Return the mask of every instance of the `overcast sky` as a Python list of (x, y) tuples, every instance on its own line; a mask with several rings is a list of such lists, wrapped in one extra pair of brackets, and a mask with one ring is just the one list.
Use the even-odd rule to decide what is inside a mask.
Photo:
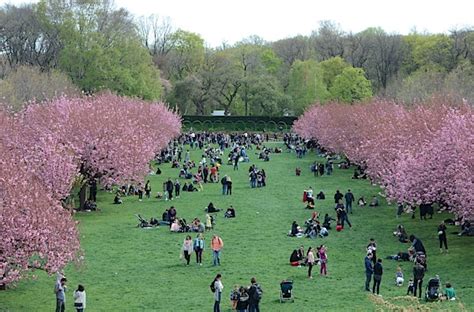
[[(156, 14), (162, 17), (171, 17), (172, 26), (200, 34), (210, 46), (218, 46), (224, 41), (231, 44), (251, 35), (257, 35), (268, 41), (272, 41), (301, 34), (309, 35), (313, 29), (317, 29), (319, 21), (326, 20), (332, 20), (339, 24), (343, 30), (357, 32), (373, 26), (379, 26), (389, 32), (395, 32), (405, 34), (416, 28), (419, 32), (427, 31), (433, 33), (446, 32), (455, 27), (474, 26), (474, 0), (453, 0), (449, 1), (427, 0), (395, 0), (391, 1), (373, 0), (238, 0), (115, 0), (116, 6), (125, 8), (137, 16)], [(10, 3), (16, 4), (37, 1), (19, 0), (0, 0), (1, 4)]]

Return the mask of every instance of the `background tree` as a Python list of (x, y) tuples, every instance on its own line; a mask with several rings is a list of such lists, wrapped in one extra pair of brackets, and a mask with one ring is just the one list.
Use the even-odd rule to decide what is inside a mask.
[(80, 93), (79, 89), (74, 85), (67, 75), (55, 70), (48, 72), (41, 72), (40, 67), (20, 66), (14, 70), (10, 71), (8, 75), (4, 80), (0, 80), (0, 97), (5, 109), (12, 112), (18, 112), (30, 101), (42, 101), (53, 98), (61, 95), (78, 96)]
[(309, 105), (318, 101), (323, 102), (327, 100), (329, 96), (327, 89), (323, 81), (323, 73), (321, 69), (314, 60), (309, 60), (307, 61), (296, 61), (293, 65), (290, 74), (289, 80), (288, 93), (291, 97), (293, 102), (293, 114), (299, 114)]
[(347, 103), (353, 103), (359, 101), (363, 101), (369, 99), (372, 95), (372, 90), (370, 81), (365, 78), (363, 69), (358, 68), (348, 67), (343, 69), (342, 73), (336, 76), (329, 90), (332, 98)]

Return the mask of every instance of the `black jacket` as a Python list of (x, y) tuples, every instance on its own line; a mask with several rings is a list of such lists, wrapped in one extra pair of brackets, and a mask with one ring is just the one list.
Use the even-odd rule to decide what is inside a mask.
[(377, 262), (374, 267), (374, 275), (383, 275), (383, 268), (382, 263), (378, 262)]

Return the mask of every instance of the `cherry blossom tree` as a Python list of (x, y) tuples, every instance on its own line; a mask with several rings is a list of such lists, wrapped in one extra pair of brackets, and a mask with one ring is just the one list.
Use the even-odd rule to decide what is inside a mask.
[(61, 200), (68, 196), (76, 175), (98, 178), (105, 186), (133, 180), (140, 182), (149, 171), (149, 162), (159, 150), (181, 131), (181, 118), (161, 103), (149, 103), (106, 93), (92, 97), (78, 98), (59, 98), (43, 103), (30, 103), (24, 111), (12, 116), (0, 111), (0, 210), (0, 227), (2, 234), (0, 245), (0, 284), (5, 285), (20, 279), (30, 268), (40, 268), (50, 273), (59, 270), (76, 257), (79, 247), (78, 232), (69, 212), (62, 207)]
[(334, 103), (322, 106), (315, 105), (308, 109), (294, 124), (294, 131), (306, 138), (315, 138), (323, 146), (332, 152), (344, 154), (355, 163), (364, 164), (371, 180), (380, 184), (386, 191), (388, 198), (414, 205), (425, 203), (438, 203), (454, 212), (459, 216), (466, 217), (474, 215), (474, 205), (471, 194), (465, 191), (473, 186), (473, 163), (472, 137), (474, 132), (472, 126), (472, 109), (464, 104), (437, 98), (412, 107), (408, 107), (385, 100), (377, 100), (367, 104), (343, 105)]
[[(30, 168), (23, 156), (0, 140), (0, 152), (2, 156), (0, 160), (0, 226), (2, 239), (0, 241), (0, 284), (6, 285), (21, 278), (24, 272), (32, 268), (43, 269), (49, 273), (57, 271), (74, 258), (79, 249), (78, 233), (70, 214), (62, 208), (61, 203), (50, 194), (42, 181), (30, 172)], [(3, 114), (0, 114), (0, 131), (7, 131), (11, 121)]]
[(108, 186), (130, 181), (142, 181), (149, 169), (149, 162), (159, 150), (166, 146), (170, 139), (179, 134), (181, 126), (180, 117), (161, 103), (150, 103), (105, 93), (94, 97), (78, 98), (72, 99), (64, 97), (56, 99), (48, 103), (31, 104), (20, 117), (23, 124), (31, 131), (42, 134), (48, 137), (60, 137), (60, 145), (71, 152), (76, 161), (76, 169), (84, 178), (98, 178), (103, 185)]

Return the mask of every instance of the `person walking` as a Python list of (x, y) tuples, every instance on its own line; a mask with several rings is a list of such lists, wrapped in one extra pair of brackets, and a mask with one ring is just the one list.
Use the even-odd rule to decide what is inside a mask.
[(314, 265), (315, 261), (315, 257), (313, 251), (312, 252), (312, 247), (309, 247), (307, 252), (307, 256), (308, 274), (308, 278), (311, 279), (312, 279), (312, 269)]
[(342, 226), (342, 228), (344, 228), (344, 224), (346, 221), (350, 228), (352, 228), (352, 226), (348, 218), (347, 212), (345, 208), (342, 203), (342, 200), (339, 201), (340, 204), (338, 205), (342, 205), (336, 210), (339, 212), (340, 222)]
[(214, 289), (214, 307), (213, 311), (216, 312), (220, 312), (220, 304), (222, 297), (222, 292), (224, 288), (224, 287), (221, 280), (222, 276), (221, 274), (217, 274), (215, 278), (213, 283)]
[(368, 253), (365, 258), (365, 268), (366, 276), (365, 289), (366, 291), (370, 291), (370, 280), (371, 282), (373, 272), (374, 272), (372, 264), (372, 254), (370, 253)]
[(346, 208), (347, 212), (348, 213), (352, 214), (352, 204), (355, 200), (354, 196), (350, 189), (348, 189), (348, 192), (344, 195), (346, 204)]
[(204, 249), (204, 239), (202, 234), (200, 232), (195, 239), (193, 245), (194, 250), (196, 255), (196, 263), (201, 266), (202, 266), (202, 253)]
[(224, 245), (223, 241), (219, 236), (215, 235), (214, 235), (211, 241), (211, 248), (213, 252), (213, 266), (220, 265), (220, 257), (221, 251)]
[(222, 179), (221, 178), (222, 190), (222, 194), (225, 195), (227, 194), (227, 175), (224, 175)]
[(441, 254), (443, 251), (442, 247), (444, 243), (444, 246), (447, 252), (448, 252), (447, 239), (446, 233), (446, 229), (447, 229), (444, 221), (442, 221), (438, 227), (438, 234), (440, 250)]
[(383, 273), (382, 259), (380, 257), (377, 261), (377, 262), (374, 267), (374, 278), (373, 289), (372, 291), (375, 295), (375, 291), (379, 296), (379, 291), (382, 277)]
[(422, 289), (423, 280), (425, 272), (425, 268), (421, 263), (417, 262), (414, 267), (413, 269), (414, 281), (414, 295), (416, 298), (417, 294), (417, 290), (418, 292), (419, 298), (421, 298), (423, 290)]
[(85, 289), (83, 285), (78, 285), (77, 291), (76, 289), (73, 296), (74, 300), (74, 306), (76, 310), (76, 312), (82, 312), (85, 310), (86, 306), (86, 294)]
[(66, 285), (67, 281), (66, 277), (62, 277), (59, 281), (60, 282), (56, 282), (55, 288), (56, 300), (56, 312), (64, 312), (65, 310), (65, 301), (66, 303), (65, 293), (67, 289)]
[(261, 299), (263, 292), (260, 286), (257, 282), (255, 277), (251, 277), (251, 284), (248, 291), (249, 297), (249, 312), (260, 312), (259, 307), (259, 303)]
[(187, 235), (184, 241), (183, 240), (182, 250), (184, 258), (186, 262), (186, 265), (189, 265), (192, 251), (194, 246), (192, 239), (190, 235)]

